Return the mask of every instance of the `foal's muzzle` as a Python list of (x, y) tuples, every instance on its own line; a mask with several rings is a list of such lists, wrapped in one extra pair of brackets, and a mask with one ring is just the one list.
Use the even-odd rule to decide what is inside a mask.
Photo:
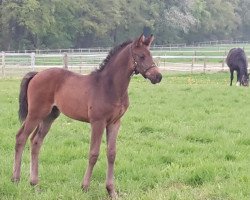
[(245, 87), (249, 87), (249, 83), (247, 82), (242, 82), (242, 85)]
[(160, 83), (162, 79), (162, 74), (160, 73), (158, 68), (156, 67), (150, 69), (145, 73), (145, 77), (149, 79), (150, 80), (152, 84)]
[(246, 79), (242, 78), (241, 83), (242, 86), (247, 87), (249, 86), (249, 79)]

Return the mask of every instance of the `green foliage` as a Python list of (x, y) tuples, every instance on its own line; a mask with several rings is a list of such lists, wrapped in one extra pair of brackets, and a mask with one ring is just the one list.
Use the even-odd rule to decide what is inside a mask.
[(249, 9), (250, 5), (250, 1), (248, 0), (243, 0), (239, 1), (239, 8), (236, 10), (238, 10), (238, 14), (239, 14), (241, 18), (240, 29), (242, 33), (241, 37), (245, 39), (246, 40), (250, 40), (250, 33), (249, 35), (250, 29), (250, 11)]
[[(229, 86), (229, 73), (219, 73), (217, 74), (165, 74), (161, 83), (157, 85), (151, 84), (140, 76), (134, 76), (129, 87), (130, 105), (129, 109), (122, 119), (122, 124), (117, 143), (117, 156), (115, 168), (115, 180), (120, 199), (132, 200), (171, 199), (185, 200), (190, 199), (215, 199), (248, 200), (250, 196), (250, 176), (249, 172), (250, 158), (249, 116), (250, 106), (249, 101), (250, 97), (249, 88)], [(104, 136), (102, 143), (100, 156), (94, 170), (90, 190), (86, 193), (82, 192), (80, 186), (87, 161), (89, 147), (90, 129), (88, 125), (69, 119), (62, 115), (55, 121), (50, 132), (46, 137), (40, 155), (40, 186), (33, 188), (28, 184), (30, 155), (28, 143), (23, 156), (21, 181), (17, 186), (10, 181), (12, 169), (15, 139), (15, 134), (20, 126), (17, 115), (18, 105), (18, 96), (20, 80), (14, 79), (0, 79), (0, 118), (1, 122), (0, 129), (1, 136), (0, 145), (0, 199), (108, 199), (105, 189), (106, 157), (106, 141)]]
[(72, 48), (98, 46), (112, 46), (129, 38), (133, 38), (140, 34), (144, 31), (148, 34), (153, 33), (157, 36), (156, 44), (162, 44), (180, 42), (192, 42), (205, 40), (224, 39), (249, 39), (250, 22), (249, 5), (249, 0), (240, 1), (236, 0), (227, 1), (223, 0), (197, 0), (187, 1), (170, 0), (166, 1), (160, 0), (139, 0), (135, 1), (125, 0), (78, 0), (74, 1), (66, 0), (26, 0), (20, 1), (11, 0), (7, 1), (0, 1), (0, 50), (30, 49), (57, 48)]

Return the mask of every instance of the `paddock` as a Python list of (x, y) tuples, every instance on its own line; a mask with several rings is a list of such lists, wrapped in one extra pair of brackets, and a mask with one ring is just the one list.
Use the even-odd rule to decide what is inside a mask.
[[(249, 199), (250, 195), (249, 191), (250, 179), (249, 169), (250, 161), (250, 139), (249, 135), (250, 125), (250, 106), (249, 102), (250, 96), (249, 88), (237, 87), (229, 87), (228, 72), (206, 73), (165, 73), (161, 83), (157, 85), (151, 85), (149, 81), (144, 79), (140, 76), (133, 76), (129, 89), (130, 106), (122, 121), (122, 125), (117, 141), (117, 157), (115, 171), (116, 184), (120, 199), (237, 199)], [(25, 149), (22, 167), (22, 181), (17, 185), (10, 181), (12, 169), (15, 138), (16, 131), (20, 126), (17, 113), (20, 78), (6, 77), (0, 79), (0, 117), (1, 121), (0, 130), (1, 135), (0, 146), (0, 193), (1, 199), (108, 199), (103, 181), (105, 177), (106, 161), (106, 146), (104, 137), (102, 142), (100, 155), (94, 172), (90, 190), (86, 193), (82, 192), (80, 184), (88, 158), (90, 131), (89, 125), (75, 121), (63, 116), (56, 120), (42, 147), (40, 158), (40, 173), (41, 181), (39, 187), (32, 188), (29, 184), (29, 168), (30, 156), (28, 143)]]

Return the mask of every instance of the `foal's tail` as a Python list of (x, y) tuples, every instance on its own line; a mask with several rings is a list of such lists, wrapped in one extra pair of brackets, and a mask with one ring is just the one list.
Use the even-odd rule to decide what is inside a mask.
[(18, 111), (19, 116), (19, 120), (22, 122), (26, 119), (28, 111), (28, 106), (27, 95), (27, 91), (29, 83), (31, 80), (38, 72), (28, 72), (23, 78), (20, 86), (19, 103), (19, 113)]

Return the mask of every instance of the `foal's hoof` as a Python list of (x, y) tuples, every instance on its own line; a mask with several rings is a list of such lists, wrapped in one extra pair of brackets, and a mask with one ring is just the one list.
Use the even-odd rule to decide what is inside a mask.
[(107, 193), (109, 193), (109, 197), (113, 200), (117, 200), (118, 198), (118, 194), (114, 191), (110, 192)]
[(113, 199), (118, 199), (118, 195), (113, 187), (112, 185), (112, 187), (106, 186), (106, 188), (108, 192), (110, 198)]
[(38, 180), (32, 180), (34, 181), (30, 181), (30, 185), (33, 186), (39, 185), (38, 184)]
[(19, 183), (20, 179), (21, 178), (18, 178), (12, 177), (11, 180), (13, 183)]
[(82, 191), (87, 192), (88, 192), (89, 188), (89, 186), (87, 185), (82, 185), (81, 188), (82, 186)]

